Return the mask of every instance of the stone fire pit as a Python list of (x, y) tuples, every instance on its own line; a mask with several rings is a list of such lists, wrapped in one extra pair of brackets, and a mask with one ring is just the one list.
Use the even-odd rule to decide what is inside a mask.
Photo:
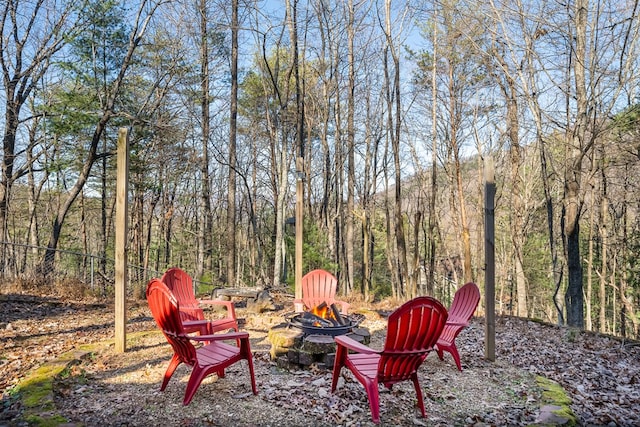
[(337, 325), (314, 326), (297, 321), (298, 314), (284, 316), (288, 321), (272, 327), (268, 333), (268, 339), (271, 344), (270, 355), (279, 367), (290, 370), (301, 369), (308, 369), (312, 364), (321, 369), (332, 369), (335, 359), (336, 345), (333, 337), (339, 335), (347, 335), (363, 344), (370, 344), (370, 333), (368, 329), (358, 326), (363, 318), (356, 315), (350, 316), (343, 316), (345, 324)]

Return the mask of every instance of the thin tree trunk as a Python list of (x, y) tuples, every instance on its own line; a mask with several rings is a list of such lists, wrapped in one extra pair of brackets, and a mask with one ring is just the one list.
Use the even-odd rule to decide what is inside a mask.
[(201, 187), (199, 202), (197, 241), (197, 253), (194, 276), (199, 279), (203, 276), (207, 257), (207, 252), (210, 248), (211, 230), (210, 180), (209, 173), (209, 155), (210, 113), (209, 105), (210, 101), (209, 42), (207, 0), (200, 0), (198, 7), (200, 31), (200, 98), (201, 120), (201, 157), (200, 161)]
[(431, 77), (431, 91), (432, 105), (431, 118), (432, 122), (431, 131), (432, 136), (431, 159), (431, 181), (428, 224), (428, 229), (429, 249), (428, 253), (429, 259), (429, 264), (427, 282), (427, 294), (433, 296), (435, 291), (435, 277), (436, 245), (436, 229), (437, 225), (436, 220), (437, 182), (437, 152), (438, 148), (437, 125), (437, 69), (436, 65), (438, 58), (438, 45), (439, 41), (438, 34), (438, 8), (436, 7), (434, 12), (433, 41), (433, 61)]
[(585, 297), (586, 309), (586, 317), (585, 319), (586, 323), (585, 328), (589, 331), (593, 330), (591, 310), (592, 306), (593, 278), (594, 239), (594, 229), (596, 212), (595, 211), (595, 192), (592, 186), (591, 193), (591, 201), (589, 221), (589, 239), (587, 261), (587, 288)]
[[(600, 229), (601, 247), (601, 270), (599, 274), (600, 283), (599, 290), (600, 307), (599, 314), (599, 332), (606, 333), (605, 327), (606, 321), (606, 290), (608, 255), (608, 233), (607, 229), (608, 225), (608, 199), (605, 193), (602, 197), (599, 228)], [(607, 191), (604, 187), (602, 191)]]
[(282, 266), (285, 259), (284, 255), (286, 251), (284, 237), (284, 229), (285, 207), (288, 194), (287, 188), (288, 186), (288, 170), (289, 162), (287, 150), (286, 137), (277, 129), (275, 136), (281, 147), (279, 155), (280, 155), (277, 172), (279, 177), (278, 180), (278, 191), (276, 201), (275, 232), (275, 240), (274, 269), (273, 286), (277, 287), (280, 283), (282, 274)]
[(227, 285), (231, 287), (236, 287), (236, 258), (237, 254), (236, 241), (236, 170), (237, 160), (236, 156), (237, 132), (238, 86), (238, 33), (239, 29), (238, 14), (239, 5), (238, 0), (232, 0), (232, 17), (231, 28), (232, 32), (231, 67), (230, 121), (229, 146), (228, 196), (227, 201), (226, 235), (227, 263), (226, 275)]
[(582, 154), (586, 148), (586, 135), (588, 102), (586, 86), (587, 40), (587, 24), (589, 5), (589, 0), (577, 0), (575, 4), (575, 48), (573, 52), (573, 68), (575, 83), (575, 90), (577, 114), (572, 139), (567, 146), (567, 161), (564, 182), (564, 197), (562, 230), (566, 245), (565, 255), (567, 260), (568, 276), (568, 284), (565, 294), (565, 300), (567, 315), (567, 322), (569, 326), (583, 328), (584, 322), (583, 274), (580, 250), (581, 180)]
[(347, 29), (348, 35), (348, 75), (347, 122), (347, 158), (348, 162), (347, 169), (347, 209), (345, 217), (346, 225), (345, 247), (346, 255), (346, 278), (343, 290), (348, 293), (352, 291), (354, 286), (354, 214), (355, 172), (355, 94), (355, 65), (354, 42), (354, 15), (355, 13), (353, 0), (348, 0), (348, 25)]
[[(392, 59), (393, 67), (390, 71), (386, 60), (385, 63), (385, 72), (388, 76), (385, 80), (387, 85), (388, 120), (394, 167), (394, 203), (393, 216), (395, 244), (397, 253), (398, 286), (403, 296), (410, 291), (407, 287), (410, 278), (408, 272), (406, 243), (404, 221), (402, 210), (402, 170), (400, 158), (401, 115), (400, 69), (399, 55), (396, 51), (391, 32), (391, 0), (385, 0), (385, 18), (386, 48)], [(392, 73), (393, 79), (388, 75)]]

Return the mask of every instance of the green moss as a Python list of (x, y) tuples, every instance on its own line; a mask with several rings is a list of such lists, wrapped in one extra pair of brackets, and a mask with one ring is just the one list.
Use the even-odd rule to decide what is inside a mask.
[(543, 390), (542, 394), (543, 402), (546, 403), (562, 406), (565, 405), (569, 405), (573, 402), (566, 394), (565, 390), (556, 382), (546, 378), (539, 376), (535, 378), (537, 383)]
[(569, 420), (567, 424), (565, 425), (570, 426), (576, 426), (577, 424), (577, 419), (575, 415), (568, 406), (561, 406), (561, 408), (557, 410), (554, 410), (553, 413), (560, 417), (565, 418)]
[[(113, 344), (113, 340), (105, 342), (81, 345), (76, 349), (58, 356), (56, 360), (45, 364), (35, 370), (9, 392), (10, 396), (20, 400), (24, 408), (21, 420), (31, 426), (48, 427), (68, 423), (67, 419), (55, 412), (54, 392), (53, 391), (55, 378), (62, 378), (70, 376), (70, 367), (82, 360), (95, 358), (97, 352)], [(131, 345), (142, 340), (146, 337), (160, 333), (160, 331), (155, 330), (133, 333), (128, 335), (128, 344)]]
[(540, 376), (536, 377), (536, 378), (536, 382), (542, 390), (542, 396), (541, 403), (544, 405), (551, 405), (555, 409), (551, 412), (558, 417), (566, 421), (561, 424), (564, 426), (578, 426), (578, 421), (576, 416), (570, 408), (572, 401), (567, 395), (564, 389), (556, 382)]
[(44, 416), (34, 415), (30, 415), (24, 418), (29, 426), (46, 427), (56, 427), (62, 424), (66, 424), (69, 420), (59, 415), (54, 415), (50, 417)]
[(575, 342), (580, 335), (581, 331), (581, 329), (569, 327), (571, 328), (567, 328), (565, 336), (566, 340), (571, 343)]
[(63, 354), (54, 361), (43, 365), (35, 370), (24, 380), (17, 385), (16, 392), (18, 394), (24, 408), (22, 419), (30, 425), (37, 426), (56, 426), (69, 421), (63, 417), (54, 413), (55, 408), (53, 388), (55, 379), (60, 376), (68, 375), (69, 367), (89, 354), (87, 350), (75, 350)]
[(23, 404), (28, 408), (39, 407), (51, 408), (53, 404), (51, 396), (53, 389), (53, 379), (65, 369), (65, 365), (48, 364), (39, 368), (18, 386), (18, 391), (21, 396)]

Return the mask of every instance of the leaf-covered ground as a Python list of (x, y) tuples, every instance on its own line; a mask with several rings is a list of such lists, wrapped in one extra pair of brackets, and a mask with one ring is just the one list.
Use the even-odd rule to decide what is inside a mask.
[[(55, 384), (55, 400), (58, 411), (72, 422), (86, 425), (141, 426), (242, 426), (371, 425), (365, 389), (345, 370), (336, 393), (330, 393), (331, 371), (316, 369), (292, 372), (280, 369), (269, 359), (266, 333), (271, 325), (281, 322), (284, 311), (256, 314), (240, 307), (237, 314), (247, 320), (244, 327), (251, 335), (259, 394), (252, 396), (245, 361), (230, 367), (224, 380), (211, 376), (205, 380), (188, 407), (181, 405), (189, 369), (181, 366), (164, 393), (159, 391), (161, 379), (171, 354), (170, 348), (158, 332), (144, 302), (128, 306), (128, 348), (126, 354), (115, 354), (112, 345), (103, 347), (90, 358), (71, 368)], [(429, 418), (419, 418), (415, 411), (415, 393), (410, 382), (395, 385), (391, 391), (381, 388), (381, 416), (383, 425), (506, 425), (513, 426), (534, 424), (539, 413), (540, 390), (535, 381), (535, 375), (542, 375), (561, 383), (573, 401), (571, 407), (582, 425), (640, 426), (640, 346), (611, 338), (521, 319), (502, 317), (496, 323), (496, 363), (484, 360), (484, 319), (476, 319), (457, 339), (465, 371), (457, 371), (451, 357), (446, 354), (444, 363), (431, 354), (419, 373)], [(30, 370), (81, 344), (104, 341), (113, 338), (113, 307), (110, 303), (66, 302), (59, 298), (16, 295), (0, 295), (0, 388), (2, 395), (0, 425), (15, 425), (22, 407), (13, 395), (14, 387)], [(395, 307), (388, 303), (360, 308), (367, 318), (362, 324), (372, 331), (372, 347), (380, 346), (384, 337), (385, 314)]]

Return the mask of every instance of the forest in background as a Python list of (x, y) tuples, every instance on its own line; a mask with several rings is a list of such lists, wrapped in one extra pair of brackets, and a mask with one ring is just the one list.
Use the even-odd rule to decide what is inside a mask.
[[(3, 141), (0, 186), (0, 242), (48, 247), (37, 271), (49, 272), (57, 248), (112, 257), (114, 244), (115, 145), (119, 127), (130, 128), (130, 162), (129, 263), (160, 271), (176, 264), (215, 286), (278, 286), (292, 283), (295, 191), (299, 179), (304, 187), (304, 271), (322, 267), (338, 275), (341, 294), (370, 301), (388, 296), (404, 299), (425, 293), (446, 299), (459, 283), (484, 280), (483, 160), (492, 157), (496, 165), (496, 255), (497, 311), (625, 336), (638, 337), (640, 286), (636, 261), (640, 238), (638, 216), (639, 109), (637, 96), (640, 31), (636, 1), (486, 1), (392, 2), (388, 0), (287, 0), (277, 2), (139, 0), (135, 1), (8, 0), (2, 7), (0, 125)], [(0, 244), (2, 275), (19, 274), (14, 246)]]

